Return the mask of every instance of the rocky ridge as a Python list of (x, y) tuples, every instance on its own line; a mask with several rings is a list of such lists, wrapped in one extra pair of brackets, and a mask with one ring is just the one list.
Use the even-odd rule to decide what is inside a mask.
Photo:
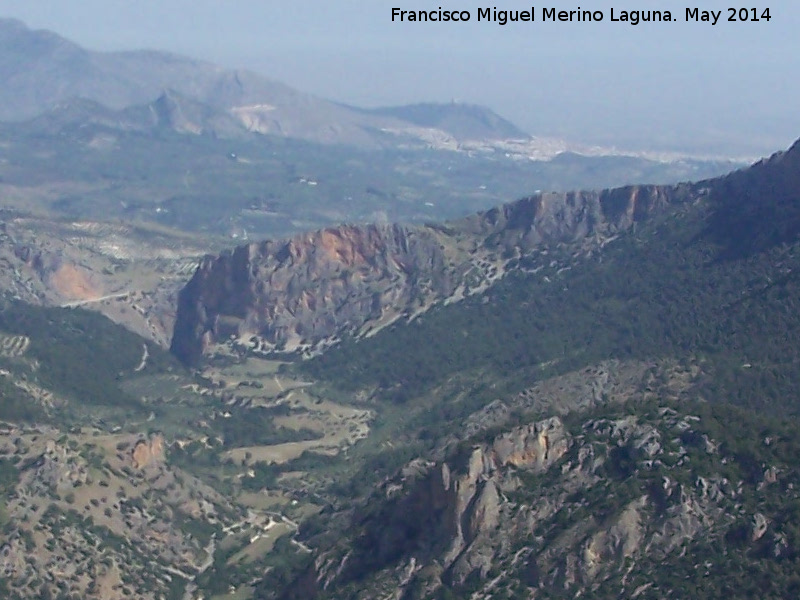
[[(438, 303), (451, 302), (487, 289), (508, 271), (525, 263), (529, 269), (552, 261), (548, 251), (562, 244), (573, 248), (575, 256), (599, 249), (617, 235), (673, 206), (704, 194), (702, 187), (679, 184), (675, 186), (636, 186), (600, 192), (550, 193), (540, 194), (441, 226), (339, 226), (283, 240), (246, 245), (216, 257), (205, 257), (189, 284), (180, 292), (172, 351), (187, 364), (197, 364), (204, 354), (220, 350), (220, 344), (243, 352), (304, 351), (310, 353), (337, 341), (342, 335), (366, 335), (398, 319), (412, 317)], [(541, 250), (537, 263), (530, 258)]]
[[(658, 402), (631, 411), (604, 408), (567, 423), (560, 416), (535, 420), (480, 441), (480, 436), (442, 461), (414, 460), (385, 482), (371, 498), (351, 515), (349, 534), (331, 546), (321, 548), (311, 568), (283, 597), (333, 597), (410, 599), (440, 597), (444, 589), (455, 597), (559, 597), (609, 589), (627, 596), (644, 594), (654, 583), (647, 583), (648, 565), (680, 559), (688, 547), (741, 530), (750, 543), (759, 543), (776, 556), (789, 551), (785, 537), (768, 517), (746, 504), (754, 489), (761, 494), (781, 493), (790, 475), (782, 468), (763, 464), (749, 481), (734, 481), (725, 476), (723, 465), (739, 460), (706, 433), (704, 419)], [(643, 597), (663, 597), (656, 588)]]

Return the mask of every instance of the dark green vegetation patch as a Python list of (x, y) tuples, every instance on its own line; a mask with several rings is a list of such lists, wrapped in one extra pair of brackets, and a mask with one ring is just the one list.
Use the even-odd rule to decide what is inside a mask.
[(788, 237), (771, 244), (766, 250), (734, 260), (728, 259), (727, 248), (707, 233), (716, 213), (701, 205), (687, 208), (684, 214), (671, 216), (610, 244), (601, 254), (572, 263), (566, 253), (554, 265), (535, 274), (515, 273), (493, 287), (487, 294), (434, 310), (406, 326), (397, 326), (370, 339), (347, 342), (300, 367), (309, 375), (335, 381), (346, 388), (377, 387), (401, 403), (461, 373), (479, 373), (482, 380), (517, 380), (519, 389), (544, 375), (563, 373), (610, 358), (649, 359), (654, 357), (695, 358), (704, 361), (709, 395), (743, 405), (796, 413), (800, 406), (795, 400), (796, 372), (800, 359), (800, 311), (800, 247)]
[[(141, 366), (141, 372), (156, 373), (177, 368), (177, 364), (170, 355), (158, 347), (99, 314), (80, 309), (37, 307), (13, 301), (0, 308), (0, 331), (7, 334), (30, 337), (30, 346), (23, 355), (16, 357), (0, 357), (0, 365), (13, 373), (15, 377), (38, 388), (52, 391), (67, 400), (70, 410), (83, 412), (93, 407), (113, 407), (136, 411), (144, 410), (140, 401), (121, 389), (120, 384), (127, 377), (134, 375)], [(24, 389), (14, 385), (6, 379), (0, 379), (4, 401), (0, 418), (17, 419), (32, 419), (42, 416), (42, 407), (48, 403), (28, 398), (26, 410)], [(146, 346), (148, 355), (145, 366), (141, 364)]]

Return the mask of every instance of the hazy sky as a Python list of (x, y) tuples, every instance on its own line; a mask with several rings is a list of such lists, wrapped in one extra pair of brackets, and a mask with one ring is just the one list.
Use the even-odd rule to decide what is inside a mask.
[[(259, 0), (0, 0), (0, 16), (17, 17), (32, 27), (51, 29), (93, 50), (151, 48), (175, 51), (233, 67), (249, 68), (303, 90), (343, 102), (368, 106), (455, 99), (488, 105), (533, 134), (563, 136), (574, 140), (637, 148), (689, 149), (735, 155), (763, 153), (786, 146), (800, 136), (800, 3), (795, 0), (751, 0), (741, 5), (770, 8), (771, 21), (727, 23), (727, 8), (737, 2), (710, 0), (691, 2), (636, 0), (534, 3), (537, 21), (543, 8), (604, 10), (604, 23), (476, 23), (477, 8), (530, 9), (531, 3), (471, 0), (431, 2), (392, 0), (287, 1)], [(391, 23), (391, 7), (406, 9), (458, 9), (472, 12), (471, 23)], [(608, 22), (612, 6), (618, 15), (622, 10), (671, 10), (678, 23), (644, 23), (637, 26)], [(686, 7), (724, 11), (717, 25), (684, 22)]]

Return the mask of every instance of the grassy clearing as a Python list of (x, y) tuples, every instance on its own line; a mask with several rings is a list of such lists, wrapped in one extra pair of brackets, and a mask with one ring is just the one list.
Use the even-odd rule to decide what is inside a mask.
[(274, 424), (279, 427), (296, 431), (310, 430), (320, 435), (318, 439), (266, 445), (249, 445), (229, 450), (224, 456), (239, 464), (244, 463), (250, 465), (261, 462), (282, 464), (298, 457), (305, 451), (312, 451), (324, 454), (337, 454), (341, 449), (368, 437), (370, 420), (374, 417), (371, 411), (341, 404), (313, 395), (313, 384), (278, 375), (279, 366), (286, 363), (255, 358), (249, 358), (243, 362), (223, 367), (213, 367), (205, 370), (204, 377), (233, 397), (228, 410), (235, 411), (241, 402), (253, 407), (281, 405), (290, 408), (290, 413), (275, 417)]
[[(237, 463), (243, 463), (250, 465), (260, 462), (283, 464), (301, 456), (306, 451), (316, 451), (320, 452), (324, 449), (320, 444), (320, 440), (310, 440), (312, 441), (296, 442), (267, 446), (252, 446), (233, 449), (225, 453), (225, 457), (231, 459)], [(329, 452), (332, 449), (327, 448)]]
[(248, 492), (241, 493), (237, 498), (238, 502), (244, 506), (258, 510), (265, 510), (275, 509), (284, 506), (290, 502), (290, 498), (285, 495), (281, 492), (271, 492), (267, 491), (258, 493)]
[(223, 383), (226, 390), (235, 390), (236, 395), (255, 399), (260, 398), (267, 400), (277, 399), (281, 395), (288, 391), (294, 390), (308, 386), (309, 383), (278, 375), (278, 370), (286, 362), (253, 358), (249, 358), (242, 362), (222, 368), (210, 367), (204, 371), (203, 375), (218, 384)]
[(261, 559), (271, 552), (277, 540), (284, 535), (294, 531), (293, 527), (287, 523), (283, 522), (273, 522), (269, 529), (260, 533), (254, 535), (251, 539), (251, 543), (243, 549), (232, 556), (226, 564), (233, 565), (240, 563), (250, 563)]
[[(318, 432), (323, 436), (319, 439), (265, 446), (252, 446), (233, 449), (227, 452), (226, 456), (237, 462), (245, 462), (250, 465), (259, 462), (264, 462), (281, 464), (299, 457), (306, 451), (312, 451), (322, 454), (336, 454), (342, 449), (366, 438), (369, 432), (369, 422), (372, 416), (369, 411), (343, 406), (324, 400), (320, 405), (312, 401), (313, 412), (298, 414), (276, 418), (276, 425), (294, 429), (307, 428)], [(299, 401), (294, 407), (301, 407), (308, 410), (308, 404)]]

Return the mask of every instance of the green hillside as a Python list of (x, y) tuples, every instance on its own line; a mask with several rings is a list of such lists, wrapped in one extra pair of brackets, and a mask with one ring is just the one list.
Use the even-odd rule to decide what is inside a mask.
[[(479, 387), (500, 381), (511, 390), (525, 386), (533, 378), (570, 371), (608, 358), (629, 359), (669, 358), (703, 363), (707, 377), (704, 384), (716, 396), (741, 405), (795, 413), (800, 407), (795, 398), (795, 374), (800, 354), (796, 341), (800, 332), (797, 304), (800, 292), (800, 245), (787, 235), (759, 251), (731, 258), (728, 244), (717, 237), (718, 210), (710, 203), (701, 203), (666, 217), (616, 241), (596, 256), (573, 258), (569, 248), (531, 262), (545, 267), (533, 274), (520, 271), (508, 277), (484, 295), (436, 309), (405, 326), (398, 325), (367, 340), (350, 341), (299, 367), (306, 373), (352, 389), (365, 387), (382, 389), (380, 396), (402, 402), (457, 376), (474, 380)], [(790, 227), (788, 220), (781, 220), (782, 227)]]
[[(28, 339), (22, 352), (0, 352), (0, 367), (11, 374), (0, 381), (4, 395), (0, 415), (2, 419), (45, 420), (64, 418), (65, 414), (80, 413), (87, 417), (93, 410), (111, 409), (120, 417), (128, 411), (135, 413), (145, 411), (139, 400), (122, 389), (121, 383), (139, 371), (153, 374), (170, 370), (177, 366), (173, 358), (159, 347), (96, 313), (80, 309), (38, 307), (11, 301), (0, 308), (0, 336), (7, 340)], [(148, 355), (146, 363), (142, 366), (145, 347)], [(14, 381), (23, 383), (15, 386)]]

